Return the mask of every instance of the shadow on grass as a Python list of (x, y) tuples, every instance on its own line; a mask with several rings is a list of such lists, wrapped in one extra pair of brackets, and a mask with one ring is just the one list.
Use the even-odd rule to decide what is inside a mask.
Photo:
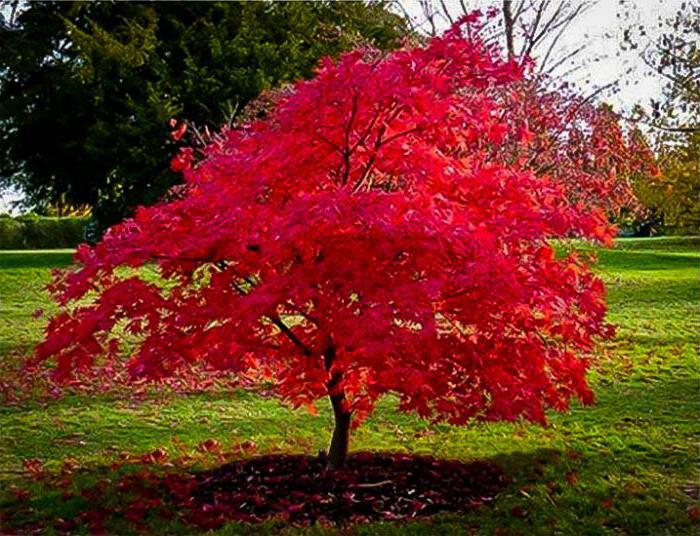
[(622, 272), (631, 270), (636, 271), (672, 271), (682, 269), (696, 269), (699, 265), (698, 255), (694, 252), (687, 252), (679, 253), (675, 252), (667, 253), (662, 253), (654, 251), (634, 250), (601, 250), (598, 252), (600, 265), (607, 271)]
[(0, 250), (0, 269), (25, 269), (29, 268), (44, 269), (50, 269), (64, 267), (72, 263), (73, 250), (38, 250), (16, 251), (4, 251)]
[[(687, 303), (694, 306), (700, 297), (698, 293), (698, 286), (693, 276), (685, 279), (665, 281), (651, 280), (637, 280), (633, 282), (613, 282), (608, 284), (609, 296), (609, 306), (614, 313), (624, 312), (623, 306), (644, 307), (648, 309), (648, 314), (668, 314), (667, 307), (679, 303)], [(649, 309), (653, 305), (662, 311)]]
[(697, 253), (700, 248), (700, 236), (668, 236), (664, 237), (644, 238), (618, 238), (615, 242), (614, 248), (618, 250), (622, 249), (641, 250), (669, 250), (680, 251), (685, 250)]
[(137, 462), (62, 471), (55, 474), (38, 472), (28, 489), (12, 489), (13, 496), (0, 503), (2, 514), (0, 525), (5, 531), (21, 533), (48, 530), (71, 532), (94, 531), (120, 534), (146, 531), (176, 533), (217, 529), (229, 522), (242, 523), (241, 529), (253, 533), (264, 531), (265, 521), (288, 525), (337, 527), (380, 521), (404, 522), (424, 519), (445, 512), (467, 514), (489, 506), (514, 480), (501, 467), (513, 468), (532, 479), (543, 473), (541, 466), (561, 463), (562, 453), (543, 449), (532, 453), (515, 453), (486, 460), (465, 462), (404, 454), (357, 452), (350, 456), (346, 471), (325, 472), (325, 458), (299, 455), (268, 455), (232, 461), (210, 469), (196, 471), (172, 462), (162, 453), (151, 453)]

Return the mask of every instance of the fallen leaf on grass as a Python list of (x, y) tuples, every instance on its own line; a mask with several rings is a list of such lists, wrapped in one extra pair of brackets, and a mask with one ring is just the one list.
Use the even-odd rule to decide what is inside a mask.
[(157, 449), (144, 455), (141, 458), (142, 463), (151, 464), (161, 464), (165, 462), (168, 458), (168, 454), (166, 450), (162, 448)]
[(35, 458), (31, 458), (23, 460), (23, 466), (25, 470), (29, 475), (32, 479), (38, 479), (44, 476), (45, 472), (44, 466), (42, 462)]
[(221, 448), (221, 444), (217, 439), (209, 439), (205, 440), (198, 444), (196, 448), (197, 451), (205, 453), (216, 453), (220, 452)]
[(511, 510), (510, 514), (514, 517), (521, 519), (525, 518), (528, 514), (526, 510), (521, 506), (514, 506)]
[(700, 517), (700, 509), (698, 505), (694, 505), (690, 507), (689, 507), (687, 511), (690, 518), (692, 522), (697, 522)]

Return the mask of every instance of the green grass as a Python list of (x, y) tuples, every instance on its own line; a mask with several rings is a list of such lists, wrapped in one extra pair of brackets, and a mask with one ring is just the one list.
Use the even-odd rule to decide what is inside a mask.
[[(351, 531), (369, 534), (626, 534), (673, 535), (698, 533), (688, 510), (698, 503), (698, 442), (700, 438), (698, 360), (700, 315), (699, 240), (686, 238), (621, 239), (615, 249), (599, 252), (600, 270), (609, 286), (609, 320), (618, 325), (617, 337), (600, 348), (600, 358), (591, 376), (598, 400), (594, 407), (575, 407), (568, 414), (553, 414), (546, 429), (525, 423), (476, 425), (464, 428), (430, 424), (396, 411), (394, 399), (383, 399), (376, 412), (352, 437), (352, 449), (409, 451), (463, 459), (489, 458), (502, 465), (515, 480), (493, 505), (467, 515), (447, 515), (410, 523), (389, 523), (358, 526)], [(0, 407), (0, 509), (17, 507), (7, 490), (13, 485), (29, 487), (32, 497), (26, 520), (72, 517), (84, 504), (77, 500), (63, 501), (57, 492), (39, 483), (27, 483), (22, 470), (23, 459), (39, 458), (49, 470), (58, 470), (66, 457), (74, 459), (84, 468), (76, 478), (77, 488), (114, 475), (109, 465), (123, 452), (142, 454), (162, 446), (171, 453), (188, 454), (204, 439), (217, 438), (225, 447), (254, 440), (257, 452), (314, 452), (326, 446), (331, 414), (323, 407), (316, 417), (304, 411), (294, 411), (249, 392), (238, 391), (181, 396), (159, 392), (139, 401), (113, 396), (74, 395), (49, 403), (34, 401)], [(45, 319), (32, 319), (32, 312), (39, 307), (52, 310), (41, 287), (48, 281), (50, 268), (69, 264), (70, 251), (34, 252), (0, 252), (0, 360), (7, 364), (28, 352), (39, 338)], [(288, 527), (276, 520), (259, 526), (227, 525), (220, 533), (302, 532), (318, 533), (329, 529)], [(153, 532), (187, 532), (178, 522), (154, 521)], [(121, 533), (130, 528), (117, 520), (110, 530)]]

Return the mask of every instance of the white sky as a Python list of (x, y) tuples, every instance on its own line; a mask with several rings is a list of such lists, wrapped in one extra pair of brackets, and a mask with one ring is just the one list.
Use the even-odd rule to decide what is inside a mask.
[[(653, 42), (659, 31), (658, 24), (659, 16), (663, 19), (672, 17), (684, 0), (594, 0), (590, 9), (579, 16), (559, 42), (569, 51), (585, 42), (587, 47), (576, 57), (576, 62), (583, 64), (582, 68), (570, 77), (570, 81), (577, 83), (584, 92), (590, 87), (600, 87), (617, 81), (619, 90), (616, 94), (609, 92), (602, 96), (617, 109), (628, 110), (636, 104), (647, 104), (649, 99), (661, 95), (662, 79), (649, 73), (639, 56), (639, 50), (621, 51), (624, 30), (634, 24), (642, 24), (648, 33), (643, 42)], [(502, 0), (461, 0), (468, 9), (478, 8), (484, 11), (491, 5), (502, 6)], [(423, 21), (419, 0), (399, 0), (407, 12)], [(443, 0), (446, 7), (453, 14), (461, 13), (460, 0)], [(448, 22), (442, 19), (440, 29), (447, 28)], [(440, 0), (432, 0), (439, 6)], [(578, 0), (571, 0), (574, 6)], [(631, 68), (630, 74), (623, 74)]]
[[(623, 30), (638, 21), (650, 30), (647, 39), (653, 40), (658, 29), (657, 18), (671, 17), (678, 9), (683, 0), (599, 0), (597, 4), (574, 23), (562, 42), (563, 46), (573, 47), (585, 41), (588, 45), (578, 58), (585, 66), (572, 76), (572, 81), (580, 85), (584, 91), (589, 87), (599, 87), (613, 81), (619, 81), (619, 92), (612, 94), (608, 93), (602, 97), (620, 110), (628, 110), (636, 104), (646, 105), (650, 99), (660, 95), (663, 81), (648, 72), (639, 58), (638, 51), (620, 51)], [(19, 198), (16, 192), (0, 193), (0, 213), (8, 211), (11, 202)], [(400, 0), (410, 14), (420, 14), (419, 0)], [(483, 8), (492, 4), (495, 0), (464, 0), (465, 5)], [(450, 11), (457, 13), (459, 9), (459, 0), (444, 0)], [(632, 73), (622, 76), (629, 67)], [(630, 2), (635, 9), (630, 10)], [(628, 10), (631, 15), (625, 15)]]
[[(599, 61), (592, 61), (583, 69), (580, 80), (589, 79), (600, 85), (619, 80), (619, 93), (604, 98), (618, 110), (628, 110), (636, 104), (647, 105), (650, 99), (661, 95), (663, 83), (661, 77), (651, 74), (639, 57), (640, 50), (622, 51), (620, 45), (623, 41), (623, 31), (635, 22), (644, 25), (649, 33), (644, 39), (654, 41), (659, 34), (658, 18), (666, 19), (672, 17), (678, 10), (682, 0), (635, 0), (636, 8), (628, 19), (624, 13), (630, 9), (620, 4), (619, 0), (600, 0), (591, 10), (582, 17), (580, 23), (575, 25), (568, 39), (572, 44), (589, 34), (589, 45), (584, 52), (587, 59), (593, 60), (597, 57)], [(629, 74), (624, 74), (627, 68), (633, 69)]]
[(22, 199), (22, 197), (19, 193), (12, 191), (8, 192), (4, 192), (0, 193), (0, 214), (7, 213), (15, 213), (16, 211), (12, 209), (12, 203)]

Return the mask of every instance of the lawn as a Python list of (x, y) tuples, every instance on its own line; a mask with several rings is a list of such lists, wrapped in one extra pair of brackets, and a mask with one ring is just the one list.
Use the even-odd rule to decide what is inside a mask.
[[(598, 400), (592, 407), (575, 406), (568, 414), (552, 414), (547, 428), (526, 424), (478, 424), (463, 428), (431, 424), (396, 411), (393, 398), (384, 398), (375, 414), (352, 437), (352, 450), (401, 451), (467, 460), (486, 459), (498, 463), (513, 480), (492, 504), (465, 515), (444, 514), (427, 519), (355, 526), (350, 532), (373, 534), (626, 534), (675, 535), (696, 533), (699, 489), (698, 444), (700, 437), (698, 366), (700, 314), (699, 239), (693, 238), (620, 239), (615, 249), (599, 252), (599, 268), (609, 288), (609, 320), (618, 326), (616, 338), (602, 345), (591, 378)], [(31, 400), (0, 406), (0, 533), (64, 526), (60, 520), (78, 519), (81, 513), (95, 508), (95, 485), (103, 491), (98, 500), (109, 509), (117, 499), (110, 486), (139, 465), (115, 463), (162, 449), (175, 466), (163, 469), (175, 472), (180, 464), (197, 467), (216, 465), (229, 456), (251, 456), (274, 452), (313, 454), (327, 445), (331, 421), (330, 411), (321, 407), (318, 416), (303, 410), (293, 411), (253, 392), (239, 390), (186, 395), (160, 392), (135, 400), (115, 395), (73, 394), (54, 401)], [(70, 264), (70, 251), (0, 252), (0, 361), (6, 371), (37, 342), (46, 319), (31, 316), (36, 308), (52, 309), (42, 288), (52, 268)], [(107, 518), (107, 531), (122, 534), (139, 529), (149, 532), (190, 533), (177, 514), (171, 520), (147, 513), (143, 527), (118, 514)], [(260, 525), (228, 524), (220, 533), (334, 532), (330, 527), (292, 527), (279, 520), (270, 520)], [(60, 488), (56, 483), (61, 470), (69, 482)]]

